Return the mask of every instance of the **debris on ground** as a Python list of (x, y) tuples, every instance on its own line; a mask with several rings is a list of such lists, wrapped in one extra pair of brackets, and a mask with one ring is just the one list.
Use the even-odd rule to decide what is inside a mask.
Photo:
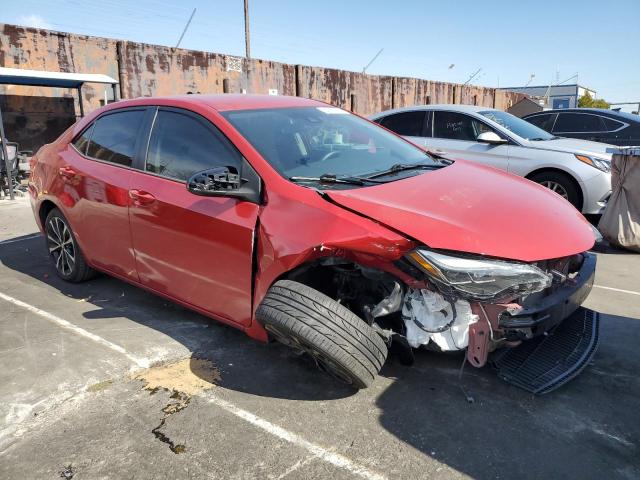
[(212, 389), (221, 379), (219, 371), (210, 360), (194, 358), (187, 358), (173, 363), (155, 366), (137, 373), (134, 378), (145, 382), (144, 388), (153, 392), (154, 389), (165, 389), (169, 391), (176, 391), (191, 396), (198, 394), (204, 390)]
[(87, 391), (92, 392), (94, 393), (105, 389), (109, 387), (113, 384), (113, 380), (109, 379), (89, 386), (88, 388), (87, 386)]
[(179, 412), (188, 406), (192, 396), (211, 388), (221, 379), (219, 371), (210, 360), (194, 358), (187, 358), (173, 363), (155, 366), (138, 373), (134, 378), (145, 382), (144, 389), (148, 390), (151, 396), (160, 390), (171, 391), (168, 404), (162, 409), (163, 415), (158, 426), (151, 430), (155, 437), (162, 442), (167, 444), (172, 452), (176, 454), (184, 453), (186, 449), (185, 444), (177, 444), (166, 435), (160, 431), (165, 424), (168, 417)]
[(67, 466), (63, 467), (63, 469), (59, 472), (60, 474), (60, 478), (64, 478), (64, 479), (68, 480), (72, 479), (75, 474), (75, 472), (72, 465), (70, 464)]

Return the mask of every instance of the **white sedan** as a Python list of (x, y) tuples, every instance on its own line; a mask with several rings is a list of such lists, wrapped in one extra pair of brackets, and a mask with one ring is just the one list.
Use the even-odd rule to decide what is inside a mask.
[(602, 213), (611, 192), (611, 155), (605, 152), (611, 145), (581, 140), (556, 137), (537, 127), (506, 112), (490, 108), (464, 105), (424, 105), (391, 110), (372, 115), (370, 119), (435, 153), (454, 160), (458, 158), (480, 162), (519, 175), (548, 187), (569, 201), (579, 210), (586, 214)]

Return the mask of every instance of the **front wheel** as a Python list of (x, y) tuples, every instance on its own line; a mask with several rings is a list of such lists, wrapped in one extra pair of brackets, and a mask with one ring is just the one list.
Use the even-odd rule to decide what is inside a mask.
[(299, 352), (311, 357), (319, 368), (338, 380), (358, 388), (365, 388), (370, 385), (386, 360), (387, 354), (387, 347), (381, 336), (368, 324), (342, 305), (320, 292), (300, 283), (287, 280), (282, 280), (275, 283), (269, 290), (256, 312), (256, 317), (273, 338)]
[(52, 259), (58, 276), (64, 280), (75, 283), (87, 280), (93, 276), (95, 272), (92, 268), (88, 266), (82, 253), (79, 248), (67, 219), (62, 214), (57, 208), (53, 208), (48, 214), (45, 221), (45, 231), (47, 248)]
[(559, 172), (541, 172), (530, 177), (529, 179), (553, 191), (567, 200), (577, 209), (581, 211), (582, 205), (581, 195), (578, 187), (573, 179), (569, 175)]

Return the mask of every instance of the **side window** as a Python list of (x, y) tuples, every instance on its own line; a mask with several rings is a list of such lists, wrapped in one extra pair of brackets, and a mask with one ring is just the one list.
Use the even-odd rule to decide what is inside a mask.
[(85, 155), (87, 154), (87, 147), (91, 138), (95, 123), (93, 124), (84, 130), (76, 139), (73, 144), (78, 151)]
[(425, 111), (412, 111), (410, 112), (403, 112), (390, 115), (382, 119), (380, 123), (385, 127), (394, 132), (400, 135), (409, 136), (423, 136), (423, 127), (425, 116)]
[(605, 129), (601, 122), (600, 117), (596, 115), (573, 113), (560, 113), (557, 121), (554, 127), (554, 132), (561, 133), (597, 132)]
[(434, 122), (433, 137), (438, 138), (469, 141), (475, 141), (478, 135), (486, 131), (493, 131), (491, 128), (467, 115), (455, 112), (438, 111), (434, 111)]
[(93, 158), (108, 162), (130, 167), (132, 165), (138, 133), (143, 122), (144, 110), (136, 110), (134, 111), (124, 111), (106, 115), (100, 118), (95, 122), (92, 135), (88, 146), (87, 155)]
[(605, 131), (610, 132), (617, 130), (624, 126), (624, 123), (618, 121), (607, 117), (600, 117), (603, 122), (605, 127)]
[(211, 168), (225, 166), (233, 166), (240, 169), (242, 159), (241, 155), (226, 138), (205, 120), (197, 119), (189, 115), (171, 111), (159, 110), (153, 124), (145, 166), (145, 170), (168, 178), (186, 181), (192, 174)]
[(551, 132), (556, 115), (557, 114), (542, 114), (529, 117), (525, 119), (525, 120), (542, 129), (548, 132)]

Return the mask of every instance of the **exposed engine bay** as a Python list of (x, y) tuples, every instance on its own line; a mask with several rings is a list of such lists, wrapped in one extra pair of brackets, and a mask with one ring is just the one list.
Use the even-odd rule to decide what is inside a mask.
[(578, 308), (590, 290), (596, 260), (587, 254), (529, 264), (450, 256), (437, 252), (416, 250), (395, 266), (422, 281), (419, 287), (409, 286), (388, 272), (352, 263), (342, 259), (328, 258), (294, 272), (291, 278), (309, 284), (330, 296), (368, 322), (390, 343), (395, 340), (410, 348), (425, 348), (440, 352), (466, 351), (468, 361), (475, 367), (484, 367), (491, 352), (501, 347), (512, 347), (547, 332)]

